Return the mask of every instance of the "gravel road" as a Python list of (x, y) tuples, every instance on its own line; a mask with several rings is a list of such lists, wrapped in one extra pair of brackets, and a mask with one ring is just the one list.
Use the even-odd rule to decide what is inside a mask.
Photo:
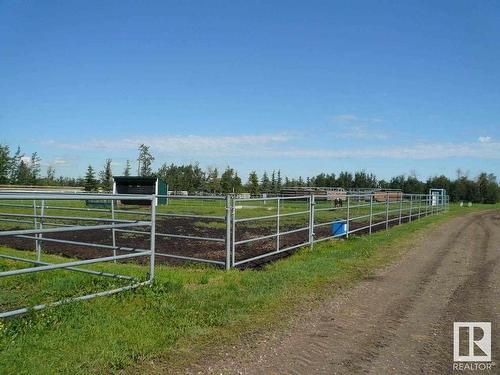
[(498, 364), (490, 371), (475, 371), (475, 373), (499, 373), (500, 345), (500, 212), (493, 211), (474, 213), (454, 218), (428, 231), (428, 235), (413, 245), (400, 260), (349, 290), (330, 298), (293, 321), (289, 330), (236, 347), (230, 356), (192, 368), (192, 373), (243, 374), (434, 374), (461, 373), (453, 370), (453, 321), (486, 321), (492, 323), (492, 360)]

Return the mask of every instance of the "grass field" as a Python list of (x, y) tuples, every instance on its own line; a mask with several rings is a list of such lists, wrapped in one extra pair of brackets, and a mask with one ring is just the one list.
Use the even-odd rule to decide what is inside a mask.
[[(290, 257), (268, 265), (262, 270), (232, 270), (228, 272), (214, 268), (198, 266), (180, 267), (157, 266), (155, 284), (135, 291), (54, 308), (3, 321), (0, 326), (0, 373), (36, 374), (54, 373), (56, 369), (62, 373), (117, 372), (125, 368), (132, 373), (164, 366), (171, 368), (182, 367), (191, 360), (211, 353), (238, 340), (240, 335), (285, 324), (287, 315), (299, 304), (312, 300), (334, 287), (343, 287), (367, 276), (376, 268), (392, 260), (426, 229), (438, 222), (471, 209), (452, 206), (450, 212), (426, 218), (366, 237), (354, 237), (346, 241), (325, 242), (316, 246), (312, 252), (305, 249)], [(0, 300), (4, 307), (57, 299), (76, 292), (80, 293), (92, 291), (117, 281), (66, 271), (53, 271), (45, 273), (16, 277), (14, 281), (2, 278)], [(146, 268), (132, 264), (108, 264), (90, 267), (132, 275), (143, 275)], [(11, 261), (0, 260), (0, 270), (10, 269), (14, 265)], [(60, 258), (46, 255), (46, 259), (57, 262)], [(15, 250), (1, 249), (3, 253), (16, 254)], [(476, 205), (472, 210), (483, 208)]]

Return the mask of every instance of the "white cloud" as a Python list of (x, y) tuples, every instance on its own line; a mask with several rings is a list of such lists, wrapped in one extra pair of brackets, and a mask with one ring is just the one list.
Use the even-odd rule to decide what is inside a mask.
[(335, 135), (336, 138), (349, 139), (371, 139), (380, 140), (389, 138), (389, 134), (378, 126), (374, 124), (382, 123), (384, 121), (379, 118), (361, 118), (353, 114), (342, 114), (333, 117), (332, 121), (336, 128)]
[(491, 142), (491, 137), (489, 136), (479, 136), (478, 141), (481, 143), (487, 143)]
[(340, 114), (342, 115), (337, 115), (333, 117), (333, 121), (338, 122), (350, 122), (357, 121), (358, 119), (358, 117), (356, 115), (352, 114)]
[(112, 140), (96, 140), (88, 142), (78, 143), (59, 142), (52, 140), (44, 143), (52, 147), (76, 150), (87, 150), (91, 149), (110, 150), (137, 150), (140, 144), (145, 144), (151, 147), (152, 150), (167, 155), (197, 155), (216, 156), (235, 155), (258, 152), (263, 148), (278, 144), (286, 143), (296, 137), (286, 133), (278, 133), (276, 134), (250, 135), (218, 136), (178, 135), (161, 135), (153, 137), (149, 136), (131, 137)]
[(67, 167), (71, 165), (71, 162), (68, 160), (60, 157), (56, 157), (52, 162), (55, 166), (63, 167)]
[(389, 134), (380, 129), (372, 128), (362, 125), (345, 125), (335, 132), (335, 138), (354, 139), (365, 139), (384, 140), (389, 138)]
[(67, 149), (76, 150), (81, 150), (87, 148), (84, 144), (80, 143), (58, 142), (60, 141), (52, 140), (48, 140), (41, 143), (43, 144), (43, 145), (51, 147)]
[[(298, 135), (292, 135), (288, 133), (277, 134), (221, 136), (169, 135), (153, 137), (141, 137), (94, 141), (78, 144), (58, 143), (51, 140), (52, 147), (67, 148), (80, 151), (102, 149), (112, 158), (114, 150), (136, 151), (138, 146), (142, 143), (149, 145), (154, 153), (160, 158), (169, 157), (191, 157), (202, 161), (216, 157), (267, 158), (285, 157), (290, 158), (324, 158), (328, 159), (347, 158), (358, 159), (377, 158), (414, 160), (431, 159), (443, 159), (457, 157), (492, 159), (500, 159), (500, 143), (490, 139), (486, 142), (479, 140), (475, 142), (453, 143), (422, 143), (407, 145), (389, 145), (368, 147), (364, 146), (352, 147), (335, 147), (329, 148), (314, 146), (302, 146)], [(369, 129), (359, 126), (351, 126), (351, 133), (346, 132), (343, 136), (354, 138), (370, 138), (387, 139), (386, 135), (373, 129)], [(57, 157), (52, 164), (63, 166), (69, 166), (69, 160)]]
[(364, 159), (369, 158), (380, 158), (418, 160), (431, 159), (443, 159), (455, 157), (465, 157), (491, 159), (500, 159), (500, 142), (486, 143), (488, 144), (474, 143), (463, 143), (459, 144), (445, 143), (433, 143), (419, 144), (411, 146), (399, 146), (377, 147), (366, 148), (362, 147), (352, 148), (324, 149), (306, 149), (302, 148), (290, 149), (276, 152), (276, 156), (282, 156), (304, 158), (325, 158), (329, 159), (342, 158)]

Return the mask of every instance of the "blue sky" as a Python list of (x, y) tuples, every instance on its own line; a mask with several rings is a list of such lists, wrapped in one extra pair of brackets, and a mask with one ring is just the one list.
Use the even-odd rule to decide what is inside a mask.
[(178, 1), (12, 1), (0, 1), (0, 142), (21, 147), (27, 154), (38, 150), (46, 166), (51, 163), (61, 175), (80, 176), (89, 163), (100, 169), (106, 157), (113, 158), (115, 172), (121, 172), (126, 159), (135, 159), (139, 142), (151, 145), (157, 167), (163, 162), (185, 163), (199, 161), (201, 166), (235, 167), (245, 177), (250, 170), (281, 169), (288, 177), (311, 176), (321, 172), (364, 169), (384, 178), (414, 172), (421, 178), (443, 173), (454, 177), (457, 167), (469, 172), (472, 177), (483, 170), (500, 175), (500, 4), (496, 1)]

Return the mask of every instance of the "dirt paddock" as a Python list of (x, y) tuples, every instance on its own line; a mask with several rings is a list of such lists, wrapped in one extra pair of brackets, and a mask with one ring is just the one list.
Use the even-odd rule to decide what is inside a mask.
[[(220, 261), (224, 261), (226, 256), (225, 243), (210, 241), (156, 236), (156, 253), (162, 253)], [(157, 221), (156, 232), (163, 233), (213, 238), (225, 238), (225, 227), (209, 225), (204, 225), (200, 219), (182, 218), (162, 218)], [(43, 253), (60, 255), (80, 259), (103, 257), (112, 255), (112, 250), (72, 244), (66, 244), (44, 241), (42, 243)], [(44, 236), (49, 238), (97, 244), (112, 245), (112, 234), (110, 230), (93, 230), (58, 233)], [(246, 259), (276, 250), (276, 238), (255, 241), (245, 244), (236, 245), (236, 261)], [(269, 235), (275, 233), (276, 224), (262, 225), (244, 225), (247, 223), (238, 223), (236, 230), (236, 241)], [(116, 245), (130, 248), (143, 249), (149, 249), (149, 235), (120, 232), (116, 232)], [(0, 238), (0, 245), (19, 250), (33, 250), (35, 246), (35, 240), (9, 236)], [(308, 242), (309, 234), (308, 230), (297, 232), (280, 236), (280, 249)], [(244, 267), (258, 267), (272, 260), (288, 256), (295, 251), (292, 250), (247, 263)], [(328, 225), (315, 228), (315, 239), (331, 236), (331, 227)], [(162, 256), (157, 258), (157, 263), (180, 264), (185, 264), (184, 260)], [(351, 230), (367, 226), (368, 222), (349, 222)], [(279, 230), (283, 232), (301, 228), (295, 225), (286, 226), (282, 225)], [(371, 226), (373, 231), (385, 230), (385, 222)], [(367, 227), (352, 235), (366, 235), (369, 231)], [(143, 263), (147, 262), (147, 258), (134, 258), (135, 262)], [(399, 224), (399, 220), (394, 220), (389, 223), (390, 227)], [(149, 228), (138, 227), (132, 229), (145, 231)], [(408, 218), (403, 218), (402, 223), (407, 222)]]

